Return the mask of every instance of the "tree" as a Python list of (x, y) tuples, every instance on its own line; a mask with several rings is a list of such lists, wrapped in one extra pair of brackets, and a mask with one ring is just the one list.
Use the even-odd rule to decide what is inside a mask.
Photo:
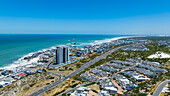
[(66, 93), (63, 93), (62, 96), (67, 96)]

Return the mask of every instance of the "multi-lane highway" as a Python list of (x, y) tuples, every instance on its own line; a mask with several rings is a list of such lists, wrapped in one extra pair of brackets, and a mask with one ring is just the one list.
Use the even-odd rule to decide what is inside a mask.
[(107, 52), (100, 56), (95, 58), (95, 59), (92, 60), (87, 63), (86, 63), (83, 65), (78, 69), (67, 76), (65, 78), (54, 82), (39, 90), (35, 92), (28, 96), (35, 96), (39, 95), (48, 90), (65, 81), (71, 77), (82, 71), (90, 66), (94, 64), (100, 60), (105, 58), (112, 53), (117, 50), (123, 47), (127, 46), (126, 44), (125, 46), (121, 46), (113, 49)]
[(170, 80), (167, 80), (161, 83), (153, 94), (153, 96), (159, 96), (160, 95), (162, 91), (166, 84), (167, 85), (169, 81), (170, 83)]

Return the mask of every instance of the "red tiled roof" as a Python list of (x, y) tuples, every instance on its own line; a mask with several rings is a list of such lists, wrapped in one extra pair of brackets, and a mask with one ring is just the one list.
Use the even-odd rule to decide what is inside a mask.
[(19, 75), (23, 77), (24, 75), (25, 77), (25, 73), (20, 73)]

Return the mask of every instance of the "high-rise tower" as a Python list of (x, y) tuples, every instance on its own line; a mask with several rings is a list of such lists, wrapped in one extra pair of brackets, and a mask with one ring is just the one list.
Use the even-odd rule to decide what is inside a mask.
[(56, 52), (56, 64), (58, 64), (65, 63), (69, 61), (69, 48), (67, 47), (57, 47)]
[(63, 50), (63, 62), (65, 63), (69, 61), (69, 48), (68, 47), (64, 47)]
[(56, 52), (56, 64), (60, 64), (63, 63), (63, 48), (61, 47), (57, 47)]

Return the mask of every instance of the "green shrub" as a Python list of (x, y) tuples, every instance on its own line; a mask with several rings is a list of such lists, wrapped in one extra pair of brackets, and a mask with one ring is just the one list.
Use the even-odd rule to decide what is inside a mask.
[(53, 96), (56, 96), (60, 94), (65, 91), (65, 89), (61, 91), (54, 94)]

